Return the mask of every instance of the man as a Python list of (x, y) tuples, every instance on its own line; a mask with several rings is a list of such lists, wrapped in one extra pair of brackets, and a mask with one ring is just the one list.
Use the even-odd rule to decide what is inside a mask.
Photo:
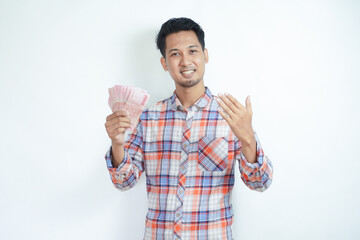
[(233, 239), (231, 228), (233, 214), (231, 200), (231, 194), (234, 183), (235, 162), (238, 161), (242, 180), (251, 189), (264, 192), (272, 182), (272, 164), (264, 154), (261, 146), (252, 128), (252, 110), (249, 96), (244, 106), (228, 93), (215, 98), (204, 84), (205, 65), (208, 61), (208, 51), (205, 47), (204, 32), (198, 24), (188, 18), (177, 18), (169, 20), (163, 24), (157, 38), (157, 45), (162, 54), (161, 63), (164, 70), (168, 71), (175, 83), (175, 90), (172, 96), (143, 111), (136, 128), (132, 133), (128, 141), (124, 141), (124, 131), (131, 126), (126, 111), (118, 111), (108, 116), (105, 124), (107, 132), (112, 141), (112, 145), (106, 156), (107, 165), (114, 185), (121, 190), (127, 190), (134, 186), (144, 170), (146, 174), (148, 198), (148, 210), (144, 239)]

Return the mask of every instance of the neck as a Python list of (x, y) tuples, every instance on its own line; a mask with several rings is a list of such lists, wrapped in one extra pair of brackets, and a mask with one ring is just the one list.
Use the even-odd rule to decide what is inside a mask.
[(203, 95), (205, 91), (205, 87), (203, 81), (202, 81), (195, 85), (196, 86), (186, 88), (176, 84), (176, 89), (175, 91), (177, 96), (184, 108), (188, 109), (191, 106)]

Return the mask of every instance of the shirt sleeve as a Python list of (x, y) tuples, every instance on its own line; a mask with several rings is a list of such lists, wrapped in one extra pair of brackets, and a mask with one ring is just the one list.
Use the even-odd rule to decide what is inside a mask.
[(115, 187), (120, 190), (124, 191), (134, 187), (144, 170), (143, 151), (143, 139), (141, 122), (140, 120), (136, 127), (130, 135), (124, 146), (124, 151), (125, 153), (123, 161), (117, 168), (114, 168), (112, 164), (112, 151), (111, 147), (107, 152), (105, 156), (107, 167), (109, 171), (110, 177)]
[(257, 145), (257, 162), (253, 163), (249, 163), (246, 159), (241, 150), (241, 145), (240, 141), (237, 141), (238, 146), (237, 149), (236, 158), (239, 162), (239, 167), (242, 179), (246, 186), (253, 190), (261, 192), (265, 191), (270, 186), (272, 182), (273, 172), (273, 167), (271, 162), (269, 158), (265, 155), (256, 133), (255, 132), (255, 137)]

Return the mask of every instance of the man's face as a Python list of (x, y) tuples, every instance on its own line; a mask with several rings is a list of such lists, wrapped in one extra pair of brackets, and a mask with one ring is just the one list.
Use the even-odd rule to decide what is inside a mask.
[(163, 56), (161, 59), (161, 63), (165, 71), (168, 71), (175, 82), (175, 84), (186, 88), (194, 86), (203, 80), (203, 76), (205, 71), (205, 65), (208, 61), (208, 55), (207, 48), (203, 51), (200, 43), (194, 31), (181, 31), (176, 33), (171, 34), (166, 37), (166, 41), (165, 58)]

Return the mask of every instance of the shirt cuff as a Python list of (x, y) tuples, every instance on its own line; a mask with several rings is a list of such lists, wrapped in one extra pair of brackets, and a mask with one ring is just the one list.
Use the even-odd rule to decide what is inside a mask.
[(130, 162), (129, 164), (130, 159), (129, 155), (125, 149), (124, 147), (124, 154), (125, 152), (124, 158), (120, 165), (116, 168), (113, 166), (112, 161), (112, 149), (110, 146), (110, 148), (107, 152), (105, 157), (106, 159), (107, 166), (113, 181), (116, 184), (121, 184), (128, 175), (130, 171)]
[(108, 169), (112, 169), (120, 172), (124, 167), (128, 161), (129, 157), (127, 152), (124, 147), (124, 158), (120, 165), (116, 168), (113, 166), (112, 161), (113, 160), (112, 153), (112, 148), (111, 146), (107, 152), (105, 157)]

